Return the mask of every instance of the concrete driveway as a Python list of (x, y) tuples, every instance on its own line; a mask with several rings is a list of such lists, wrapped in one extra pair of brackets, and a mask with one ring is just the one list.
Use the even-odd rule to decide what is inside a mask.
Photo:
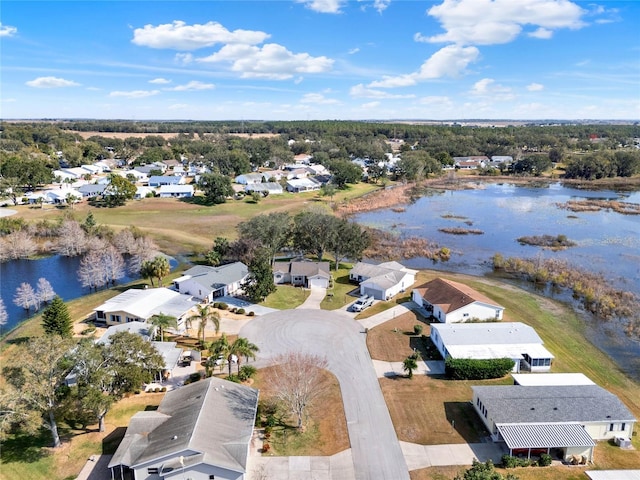
[(301, 351), (327, 357), (329, 369), (339, 380), (344, 406), (356, 479), (409, 480), (408, 468), (399, 443), (366, 346), (364, 330), (360, 324), (341, 312), (312, 309), (294, 309), (265, 315), (257, 318), (242, 328), (239, 335), (246, 337), (260, 348), (258, 364), (267, 365), (274, 356), (291, 351)]

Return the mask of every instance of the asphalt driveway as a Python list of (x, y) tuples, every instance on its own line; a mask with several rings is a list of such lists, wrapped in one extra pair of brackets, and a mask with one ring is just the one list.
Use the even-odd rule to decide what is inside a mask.
[(266, 314), (253, 320), (241, 329), (240, 334), (261, 348), (256, 366), (267, 365), (274, 356), (291, 351), (301, 351), (327, 357), (329, 370), (338, 378), (341, 388), (351, 447), (356, 479), (409, 480), (408, 467), (398, 440), (366, 346), (364, 327), (343, 312), (312, 309), (295, 309)]

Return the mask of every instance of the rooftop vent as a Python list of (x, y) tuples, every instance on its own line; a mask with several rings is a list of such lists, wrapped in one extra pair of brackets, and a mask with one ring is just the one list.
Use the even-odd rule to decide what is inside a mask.
[(176, 436), (175, 434), (172, 438), (172, 440), (177, 440), (178, 438), (177, 434)]

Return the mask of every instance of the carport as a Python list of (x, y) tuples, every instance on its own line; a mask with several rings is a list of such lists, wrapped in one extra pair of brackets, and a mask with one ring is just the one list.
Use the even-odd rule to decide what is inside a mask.
[(552, 449), (562, 450), (563, 461), (575, 456), (585, 456), (591, 463), (593, 456), (593, 449), (596, 444), (580, 423), (522, 423), (520, 424), (496, 424), (499, 436), (507, 445), (510, 455), (515, 456), (526, 453), (527, 458), (545, 453), (550, 454)]

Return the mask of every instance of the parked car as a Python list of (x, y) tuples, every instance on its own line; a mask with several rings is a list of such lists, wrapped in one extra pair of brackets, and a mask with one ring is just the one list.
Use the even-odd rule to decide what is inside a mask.
[(356, 312), (360, 312), (374, 304), (374, 298), (369, 295), (363, 295), (357, 299), (351, 307), (352, 311)]

